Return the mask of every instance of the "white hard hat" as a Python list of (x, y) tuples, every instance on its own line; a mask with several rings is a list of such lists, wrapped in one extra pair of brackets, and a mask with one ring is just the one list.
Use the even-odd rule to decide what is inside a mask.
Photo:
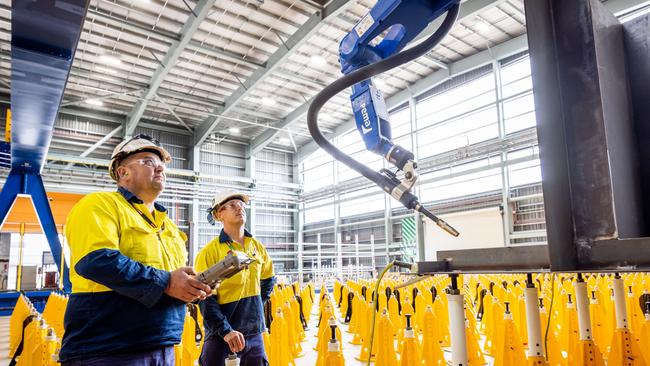
[(213, 212), (217, 212), (219, 210), (220, 206), (233, 199), (238, 199), (242, 201), (246, 204), (250, 203), (249, 202), (249, 196), (241, 192), (236, 191), (228, 189), (218, 192), (213, 199), (210, 207), (208, 210), (208, 221), (214, 225), (214, 221)]
[(144, 152), (148, 151), (157, 154), (163, 163), (168, 164), (171, 160), (171, 156), (161, 145), (158, 141), (149, 136), (142, 134), (140, 134), (128, 140), (126, 140), (116, 146), (111, 156), (111, 160), (109, 166), (109, 174), (113, 180), (118, 181), (117, 177), (116, 170), (120, 161), (132, 154), (139, 152)]

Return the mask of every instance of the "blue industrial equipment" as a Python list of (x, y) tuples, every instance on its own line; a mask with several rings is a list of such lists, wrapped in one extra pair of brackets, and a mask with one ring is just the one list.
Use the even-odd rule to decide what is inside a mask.
[(0, 141), (0, 168), (11, 168), (10, 147), (10, 143), (8, 142)]
[(10, 316), (12, 313), (18, 299), (21, 293), (26, 295), (39, 313), (42, 313), (50, 295), (54, 291), (48, 290), (41, 291), (37, 290), (35, 291), (13, 292), (4, 292), (0, 293), (0, 316)]
[[(18, 195), (30, 195), (57, 265), (61, 267), (61, 246), (49, 203), (40, 174), (48, 151), (56, 118), (83, 25), (89, 0), (59, 0), (55, 2), (47, 0), (13, 0), (11, 8), (12, 15), (11, 63), (12, 65), (11, 90), (12, 129), (11, 134), (11, 170), (0, 195), (0, 224), (4, 222), (9, 211)], [(59, 269), (63, 274), (65, 291), (71, 290), (67, 265)]]
[[(393, 143), (386, 104), (380, 91), (372, 85), (371, 77), (403, 64), (423, 55), (431, 49), (449, 32), (457, 17), (459, 10), (459, 0), (379, 0), (376, 4), (355, 26), (342, 40), (339, 50), (341, 69), (345, 75), (328, 86), (315, 96), (307, 115), (309, 131), (317, 144), (336, 158), (375, 183), (406, 207), (423, 213), (445, 231), (454, 236), (460, 235), (455, 229), (423, 207), (411, 190), (417, 179), (417, 165), (411, 152)], [(397, 174), (386, 169), (376, 172), (350, 157), (332, 145), (322, 134), (318, 127), (317, 120), (318, 112), (327, 101), (339, 92), (352, 85), (351, 102), (358, 130), (362, 136), (367, 149), (380, 155), (403, 172), (403, 179), (398, 179)], [(434, 20), (446, 12), (447, 14), (438, 30), (421, 43), (404, 51), (400, 51)]]

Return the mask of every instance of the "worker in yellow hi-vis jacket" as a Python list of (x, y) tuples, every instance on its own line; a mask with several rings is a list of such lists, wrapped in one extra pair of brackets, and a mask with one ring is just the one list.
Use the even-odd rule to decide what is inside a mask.
[(119, 144), (112, 154), (109, 169), (110, 176), (118, 183), (117, 192), (98, 192), (87, 195), (77, 203), (68, 216), (65, 233), (70, 247), (72, 292), (67, 306), (64, 323), (65, 331), (59, 356), (63, 366), (92, 365), (137, 365), (174, 366), (173, 345), (179, 343), (184, 323), (185, 303), (205, 298), (211, 292), (210, 288), (197, 280), (192, 267), (184, 267), (187, 261), (186, 237), (167, 215), (167, 210), (156, 201), (165, 186), (165, 170), (172, 157), (156, 140), (144, 135), (138, 135)]
[(243, 193), (231, 191), (223, 191), (216, 195), (208, 212), (210, 222), (219, 221), (224, 225), (220, 235), (207, 244), (198, 254), (195, 262), (196, 270), (201, 272), (223, 259), (229, 251), (242, 251), (255, 260), (248, 268), (223, 281), (215, 291), (216, 296), (209, 297), (200, 304), (204, 319), (206, 338), (200, 359), (202, 365), (222, 366), (230, 353), (238, 353), (241, 366), (263, 366), (268, 365), (263, 343), (262, 334), (266, 327), (264, 319), (263, 303), (268, 300), (275, 283), (273, 265), (263, 244), (254, 238), (244, 227), (247, 218), (245, 208), (249, 201), (249, 197)]

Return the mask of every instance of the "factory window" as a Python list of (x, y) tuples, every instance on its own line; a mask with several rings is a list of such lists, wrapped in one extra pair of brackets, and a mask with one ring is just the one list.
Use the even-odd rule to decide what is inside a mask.
[(496, 98), (493, 73), (489, 73), (475, 80), (466, 83), (456, 88), (446, 91), (417, 103), (418, 145), (419, 159), (431, 156), (493, 138), (498, 137), (497, 112), (495, 104)]
[(305, 204), (305, 212), (304, 210), (305, 224), (306, 224), (330, 220), (334, 219), (334, 212), (333, 197), (328, 198), (310, 202)]
[(540, 162), (538, 158), (534, 160), (518, 163), (509, 166), (508, 168), (509, 182), (512, 187), (520, 186), (532, 183), (537, 183), (542, 181)]
[(332, 185), (334, 184), (333, 176), (334, 168), (333, 158), (328, 153), (321, 149), (318, 149), (315, 153), (311, 154), (303, 163), (303, 180), (305, 192), (309, 192), (325, 186)]
[(341, 195), (340, 200), (340, 214), (342, 218), (363, 214), (367, 214), (379, 211), (383, 211), (385, 206), (385, 200), (384, 193), (377, 188), (372, 188)]
[[(420, 197), (422, 202), (427, 203), (492, 191), (501, 189), (502, 183), (501, 172), (498, 167), (493, 169), (485, 170), (439, 180), (429, 183), (423, 183), (420, 187), (421, 192)], [(424, 175), (420, 178), (425, 182), (430, 176)]]
[(532, 82), (529, 57), (527, 56), (504, 65), (501, 69), (501, 77), (503, 100), (503, 114), (506, 134), (508, 134), (536, 126), (534, 99), (532, 89)]

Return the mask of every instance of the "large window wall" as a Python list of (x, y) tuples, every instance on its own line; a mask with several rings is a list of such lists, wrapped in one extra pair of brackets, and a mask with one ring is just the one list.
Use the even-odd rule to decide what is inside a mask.
[[(546, 241), (541, 188), (541, 174), (537, 146), (535, 114), (529, 58), (524, 54), (498, 61), (455, 78), (435, 87), (407, 104), (390, 111), (393, 138), (396, 143), (414, 152), (419, 165), (420, 178), (415, 192), (426, 206), (439, 213), (452, 212), (488, 207), (501, 207), (504, 219), (504, 244), (542, 243)], [(324, 242), (325, 237), (345, 245), (357, 241), (375, 243), (375, 265), (385, 264), (387, 247), (390, 259), (402, 256), (404, 240), (400, 224), (404, 218), (413, 216), (397, 202), (343, 164), (334, 160), (322, 150), (318, 150), (302, 164), (301, 175), (305, 191), (301, 214), (304, 221), (303, 236), (304, 243)], [(335, 146), (372, 169), (391, 168), (377, 155), (367, 152), (357, 131), (353, 130), (334, 139)]]

